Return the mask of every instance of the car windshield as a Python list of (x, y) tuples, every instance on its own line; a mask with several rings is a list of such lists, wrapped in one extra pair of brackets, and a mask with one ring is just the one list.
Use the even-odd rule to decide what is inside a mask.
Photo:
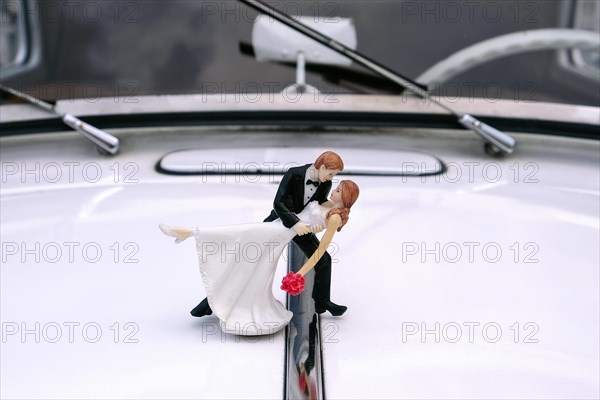
[[(123, 102), (136, 102), (139, 96), (174, 94), (238, 94), (241, 101), (255, 101), (262, 96), (271, 96), (296, 82), (296, 62), (256, 60), (253, 28), (258, 19), (270, 19), (239, 1), (66, 1), (35, 1), (3, 0), (1, 4), (0, 63), (3, 84), (48, 101), (79, 99), (94, 100), (110, 97)], [(597, 36), (600, 6), (598, 1), (486, 1), (464, 2), (434, 1), (280, 1), (267, 2), (284, 13), (315, 22), (317, 29), (338, 25), (344, 19), (350, 19), (356, 35), (356, 50), (396, 72), (427, 86), (434, 97), (449, 103), (462, 99), (482, 98), (492, 103), (502, 99), (528, 103), (549, 102), (596, 106), (600, 103), (599, 53), (592, 37)], [(305, 81), (323, 94), (399, 94), (402, 88), (358, 65), (326, 65), (314, 63), (307, 59)], [(460, 51), (467, 51), (467, 58), (451, 60)], [(544, 31), (541, 40), (532, 35)]]

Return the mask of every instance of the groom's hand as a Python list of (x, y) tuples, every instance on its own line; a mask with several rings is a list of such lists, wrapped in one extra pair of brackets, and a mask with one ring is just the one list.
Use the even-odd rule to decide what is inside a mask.
[(324, 226), (320, 225), (313, 225), (310, 227), (310, 231), (313, 233), (318, 233), (323, 231), (324, 230)]
[(301, 223), (303, 222), (297, 222), (292, 228), (297, 234), (297, 235), (301, 236), (307, 234), (311, 232), (307, 224)]

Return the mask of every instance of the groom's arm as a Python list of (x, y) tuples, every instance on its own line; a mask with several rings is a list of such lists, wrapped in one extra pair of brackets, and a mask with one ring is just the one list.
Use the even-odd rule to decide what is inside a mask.
[(279, 187), (274, 200), (273, 206), (276, 213), (279, 217), (286, 228), (292, 228), (295, 224), (299, 222), (299, 218), (292, 212), (286, 206), (284, 201), (287, 194), (289, 186), (291, 182), (294, 173), (290, 168), (284, 175), (279, 185)]

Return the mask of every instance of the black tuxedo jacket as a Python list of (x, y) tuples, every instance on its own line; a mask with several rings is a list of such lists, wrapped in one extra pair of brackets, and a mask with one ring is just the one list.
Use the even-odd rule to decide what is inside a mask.
[[(313, 164), (307, 164), (303, 166), (290, 168), (284, 175), (280, 183), (273, 205), (274, 208), (264, 222), (273, 221), (279, 217), (285, 227), (290, 228), (300, 220), (295, 214), (300, 213), (304, 208), (304, 192), (306, 184), (305, 179), (306, 171)], [(331, 181), (320, 183), (315, 192), (308, 202), (316, 200), (321, 204), (327, 201), (327, 197), (332, 185)]]

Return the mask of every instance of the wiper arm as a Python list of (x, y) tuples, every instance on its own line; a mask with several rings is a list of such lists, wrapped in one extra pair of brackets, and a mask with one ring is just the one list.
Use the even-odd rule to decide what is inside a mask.
[(108, 133), (80, 120), (76, 117), (67, 113), (61, 113), (51, 104), (30, 95), (5, 86), (0, 84), (0, 90), (11, 94), (56, 115), (60, 116), (65, 124), (74, 129), (98, 146), (98, 148), (114, 156), (119, 151), (119, 139)]
[(296, 20), (288, 15), (273, 8), (258, 0), (239, 0), (258, 11), (268, 15), (282, 23), (344, 56), (399, 85), (413, 93), (437, 105), (456, 117), (461, 125), (483, 137), (490, 148), (488, 152), (495, 154), (505, 153), (509, 154), (513, 152), (516, 146), (516, 139), (480, 121), (468, 114), (460, 115), (450, 107), (435, 99), (415, 82), (397, 73), (392, 70), (333, 39)]

